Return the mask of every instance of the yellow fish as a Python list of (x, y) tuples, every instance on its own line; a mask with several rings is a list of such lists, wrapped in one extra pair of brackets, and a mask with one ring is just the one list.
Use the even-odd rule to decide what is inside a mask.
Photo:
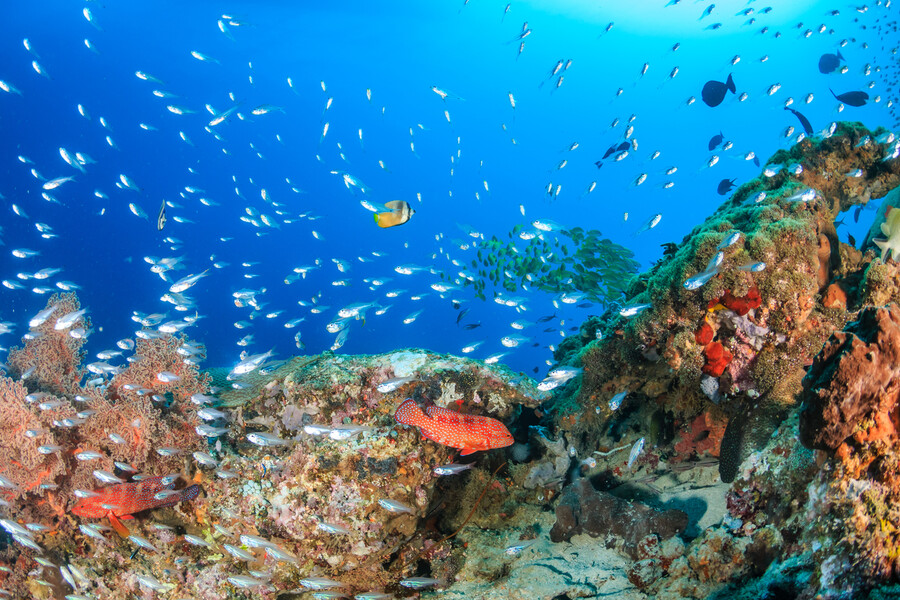
[(384, 228), (401, 225), (407, 222), (415, 212), (407, 202), (402, 200), (393, 200), (385, 203), (385, 207), (390, 211), (380, 212), (375, 214), (374, 218), (379, 227)]

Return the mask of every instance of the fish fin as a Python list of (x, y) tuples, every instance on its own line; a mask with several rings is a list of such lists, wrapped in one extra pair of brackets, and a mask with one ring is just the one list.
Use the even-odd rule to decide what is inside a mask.
[(461, 454), (460, 452), (460, 456), (467, 456), (479, 451), (471, 448), (463, 448)]
[(394, 416), (395, 420), (401, 424), (417, 426), (426, 418), (424, 413), (414, 400), (410, 399), (406, 399), (397, 409)]
[(727, 77), (726, 85), (727, 89), (731, 91), (732, 93), (736, 93), (736, 86), (733, 79), (732, 74), (729, 74), (728, 79)]
[(840, 51), (840, 49), (838, 49), (836, 54), (839, 59), (843, 61), (844, 60), (845, 60)]
[(401, 224), (400, 220), (394, 211), (389, 211), (387, 212), (377, 213), (375, 216), (375, 220), (379, 227), (386, 228)]
[(123, 520), (133, 520), (135, 517), (132, 515), (123, 515), (119, 517), (118, 518), (118, 519)]
[(111, 512), (110, 511), (107, 515), (111, 525), (121, 538), (127, 538), (130, 536), (130, 532), (128, 528), (120, 521), (118, 517)]

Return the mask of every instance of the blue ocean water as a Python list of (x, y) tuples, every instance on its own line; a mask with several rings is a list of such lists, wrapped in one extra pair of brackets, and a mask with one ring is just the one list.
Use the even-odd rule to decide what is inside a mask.
[[(470, 286), (439, 295), (430, 285), (470, 273), (476, 235), (508, 241), (512, 227), (543, 219), (594, 230), (632, 250), (644, 270), (662, 255), (661, 244), (680, 241), (724, 200), (715, 188), (725, 177), (740, 185), (761, 172), (747, 152), (765, 162), (776, 149), (789, 147), (803, 129), (784, 103), (806, 115), (817, 133), (838, 119), (896, 128), (896, 36), (889, 24), (898, 14), (889, 3), (748, 2), (711, 2), (472, 2), (339, 3), (65, 2), (17, 3), (0, 23), (0, 79), (22, 92), (0, 92), (0, 192), (2, 199), (0, 279), (23, 285), (0, 288), (0, 320), (16, 323), (16, 334), (0, 337), (0, 347), (12, 346), (47, 299), (32, 289), (73, 281), (95, 327), (88, 346), (93, 354), (134, 333), (133, 312), (203, 316), (186, 334), (208, 346), (208, 365), (234, 365), (242, 349), (254, 354), (274, 348), (280, 356), (324, 351), (336, 340), (325, 328), (344, 305), (376, 301), (364, 319), (351, 320), (341, 353), (370, 353), (411, 346), (455, 353), (472, 342), (484, 341), (471, 356), (482, 358), (506, 351), (500, 361), (530, 374), (545, 369), (551, 348), (588, 316), (606, 308), (554, 303), (555, 293), (519, 288), (516, 307), (476, 299)], [(361, 202), (377, 204), (404, 199), (416, 212), (407, 224), (382, 230)], [(194, 304), (182, 313), (160, 299), (174, 280), (210, 270), (188, 293)], [(737, 91), (713, 109), (699, 99), (705, 81), (724, 81), (732, 73)], [(151, 272), (145, 257), (183, 257), (183, 269), (167, 272), (168, 282)], [(843, 106), (829, 92), (864, 91), (871, 96), (865, 107)], [(820, 56), (840, 50), (847, 72), (819, 73)], [(856, 225), (850, 215), (844, 226), (860, 241), (876, 213), (867, 210)], [(62, 160), (60, 147), (91, 157), (83, 174)], [(257, 289), (258, 310), (234, 306), (235, 291)], [(609, 147), (629, 141), (629, 156), (596, 164)], [(517, 332), (508, 323), (552, 315), (554, 319)], [(76, 179), (47, 191), (32, 169), (46, 180), (72, 175)], [(708, 141), (719, 131), (733, 147), (709, 152)], [(45, 267), (63, 270), (45, 281), (25, 277)], [(156, 217), (162, 202), (168, 200), (166, 228), (157, 232)], [(530, 338), (508, 349), (499, 340), (512, 333)], [(294, 267), (321, 265), (288, 285)], [(394, 269), (404, 264), (431, 268), (405, 276)], [(213, 127), (208, 107), (231, 116)], [(10, 253), (21, 247), (41, 253), (21, 260)], [(663, 217), (655, 228), (635, 234), (657, 213)], [(120, 174), (129, 177), (141, 191), (124, 188)], [(128, 203), (139, 205), (149, 218), (135, 217)], [(278, 107), (265, 114), (251, 114), (263, 104)], [(345, 185), (344, 172), (367, 189)], [(250, 333), (254, 340), (242, 348), (235, 343)], [(160, 80), (141, 80), (136, 70)], [(311, 301), (326, 309), (311, 313)], [(296, 329), (284, 324), (303, 317)]]

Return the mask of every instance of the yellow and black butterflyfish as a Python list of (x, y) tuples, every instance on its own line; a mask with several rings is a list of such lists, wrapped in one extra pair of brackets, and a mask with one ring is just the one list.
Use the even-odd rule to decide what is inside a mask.
[(401, 225), (407, 222), (415, 212), (407, 202), (402, 200), (393, 200), (385, 203), (385, 207), (390, 211), (380, 212), (375, 214), (374, 218), (379, 227), (384, 228)]

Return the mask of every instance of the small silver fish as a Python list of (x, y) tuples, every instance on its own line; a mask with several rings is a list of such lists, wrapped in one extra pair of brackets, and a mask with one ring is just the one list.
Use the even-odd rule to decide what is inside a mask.
[(157, 548), (148, 540), (136, 534), (131, 534), (127, 539), (131, 541), (136, 545), (143, 549), (148, 550), (155, 552), (158, 552)]
[(290, 444), (292, 440), (287, 440), (270, 433), (260, 432), (254, 432), (256, 433), (251, 433), (246, 436), (247, 440), (256, 445), (263, 447), (286, 445)]
[(704, 285), (714, 276), (718, 274), (718, 270), (715, 269), (710, 271), (706, 271), (685, 280), (683, 286), (689, 290), (694, 290), (698, 289)]
[(424, 577), (413, 577), (404, 579), (399, 582), (401, 586), (413, 589), (420, 589), (437, 585), (442, 583), (441, 580)]
[(609, 402), (609, 407), (610, 411), (614, 411), (618, 409), (628, 393), (628, 390), (625, 390), (617, 394), (612, 397)]
[(242, 534), (239, 539), (240, 539), (241, 543), (251, 548), (265, 548), (274, 545), (272, 542), (262, 537), (249, 534)]
[(512, 556), (516, 556), (520, 554), (524, 549), (534, 544), (537, 540), (530, 540), (524, 543), (511, 546), (505, 549), (505, 554)]
[(90, 450), (84, 450), (76, 454), (75, 453), (75, 458), (80, 461), (85, 461), (94, 460), (99, 458), (103, 458), (105, 455), (99, 452)]
[(753, 272), (760, 272), (766, 269), (766, 262), (753, 262), (755, 263), (750, 263), (737, 267), (739, 270)]
[(378, 385), (376, 388), (379, 393), (386, 394), (394, 391), (405, 384), (415, 380), (415, 378), (411, 376), (404, 377), (398, 377), (390, 379)]
[(213, 467), (218, 467), (218, 462), (212, 456), (207, 453), (199, 451), (195, 451), (192, 455), (195, 459), (199, 463), (204, 466)]
[(250, 576), (240, 575), (230, 576), (227, 579), (229, 583), (243, 589), (250, 589), (262, 586), (266, 584), (265, 581)]
[(87, 536), (104, 542), (108, 542), (107, 538), (97, 529), (97, 524), (83, 524), (79, 526), (79, 530)]
[(237, 547), (230, 544), (224, 544), (223, 547), (226, 551), (234, 557), (240, 560), (251, 561), (256, 560), (253, 554), (247, 551)]
[(451, 463), (444, 465), (434, 467), (433, 472), (435, 475), (442, 476), (458, 474), (472, 468), (473, 464), (463, 464)]
[(627, 468), (631, 468), (642, 452), (645, 444), (645, 438), (642, 437), (635, 443), (631, 450), (627, 464)]
[(387, 499), (380, 499), (378, 502), (380, 506), (389, 511), (395, 513), (405, 513), (414, 514), (415, 510), (411, 507), (398, 501)]
[(214, 427), (207, 424), (200, 424), (195, 427), (195, 430), (198, 435), (205, 437), (215, 438), (224, 435), (230, 431), (228, 427)]
[(109, 472), (104, 470), (94, 470), (93, 473), (94, 477), (103, 483), (110, 483), (112, 484), (125, 483), (124, 479), (120, 478)]
[(197, 412), (197, 416), (202, 419), (206, 421), (210, 421), (222, 418), (227, 418), (228, 414), (223, 411), (219, 410), (209, 407), (204, 407)]
[(644, 310), (651, 307), (652, 305), (648, 303), (644, 304), (641, 304), (626, 306), (620, 309), (619, 312), (620, 316), (628, 318), (632, 317), (638, 314)]
[(193, 545), (210, 548), (212, 544), (210, 544), (200, 537), (189, 534), (186, 534), (183, 536), (185, 541)]
[(740, 231), (735, 231), (727, 236), (717, 245), (716, 250), (722, 250), (732, 245), (737, 242), (740, 238), (742, 234)]
[(299, 580), (299, 583), (303, 586), (315, 590), (320, 590), (338, 587), (343, 587), (346, 585), (341, 582), (322, 577), (310, 577)]
[(299, 563), (297, 557), (291, 554), (279, 546), (272, 544), (265, 547), (266, 555), (278, 562), (288, 562), (295, 565)]
[(323, 522), (317, 523), (317, 528), (327, 533), (332, 534), (346, 534), (350, 533), (350, 530), (342, 526), (341, 525)]

